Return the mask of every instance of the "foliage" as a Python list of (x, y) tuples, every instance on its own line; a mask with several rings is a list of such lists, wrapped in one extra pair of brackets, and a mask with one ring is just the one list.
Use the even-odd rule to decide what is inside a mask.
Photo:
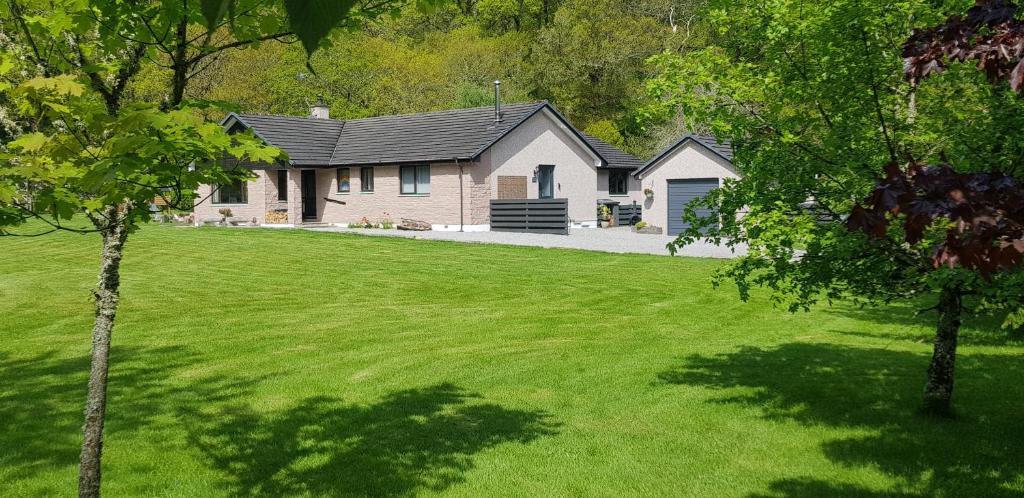
[(641, 88), (635, 83), (644, 76), (644, 61), (646, 57), (663, 49), (668, 27), (647, 16), (636, 16), (630, 10), (629, 4), (614, 0), (568, 0), (557, 12), (551, 25), (540, 33), (534, 49), (534, 67), (533, 78), (538, 87), (537, 95), (552, 101), (582, 128), (602, 119), (621, 119), (641, 95)]
[[(349, 118), (492, 105), (494, 79), (503, 81), (503, 98), (507, 103), (549, 99), (582, 129), (603, 121), (612, 124), (623, 137), (622, 146), (643, 155), (653, 147), (649, 135), (635, 126), (631, 116), (637, 102), (643, 98), (644, 59), (666, 48), (687, 50), (706, 41), (694, 11), (696, 0), (603, 0), (599, 2), (540, 0), (483, 0), (443, 4), (427, 12), (408, 5), (398, 18), (367, 21), (363, 32), (341, 31), (332, 35), (309, 61), (315, 73), (306, 68), (306, 51), (299, 45), (263, 45), (259, 51), (227, 53), (192, 79), (190, 98), (230, 101), (249, 112), (303, 115), (319, 95), (323, 95), (334, 117)], [(152, 82), (164, 79), (166, 71), (154, 68), (135, 89), (139, 99), (153, 99)]]
[[(53, 123), (44, 130), (26, 133), (7, 144), (8, 151), (0, 159), (13, 166), (2, 169), (0, 188), (0, 212), (9, 225), (16, 225), (30, 218), (46, 220), (52, 231), (64, 228), (61, 224), (81, 212), (93, 219), (101, 230), (114, 223), (133, 224), (150, 219), (149, 209), (133, 209), (129, 219), (104, 219), (106, 206), (122, 203), (143, 207), (160, 196), (171, 206), (176, 206), (200, 184), (217, 184), (249, 176), (248, 170), (234, 168), (242, 161), (257, 162), (275, 161), (283, 154), (249, 135), (229, 136), (219, 124), (206, 122), (188, 107), (164, 112), (154, 105), (135, 104), (121, 108), (117, 115), (110, 116), (99, 98), (88, 92), (85, 84), (66, 74), (53, 77), (37, 77), (21, 83), (11, 94), (22, 113), (40, 122)], [(8, 228), (2, 228), (0, 233), (11, 233)]]
[(1024, 23), (1015, 17), (1019, 6), (1007, 0), (981, 0), (964, 15), (953, 15), (943, 24), (915, 32), (904, 45), (907, 77), (915, 83), (933, 74), (941, 72), (946, 68), (946, 59), (957, 62), (977, 61), (979, 69), (993, 82), (1008, 81), (1011, 88), (1019, 94), (1024, 88)]
[(589, 135), (600, 139), (619, 148), (625, 147), (625, 139), (616, 126), (611, 120), (603, 120), (592, 124), (583, 131)]
[[(944, 13), (927, 2), (906, 2), (892, 5), (872, 0), (843, 0), (793, 9), (786, 3), (772, 4), (764, 11), (757, 2), (713, 2), (709, 11), (722, 35), (715, 46), (683, 56), (667, 53), (651, 58), (659, 73), (649, 81), (648, 90), (657, 101), (643, 110), (644, 123), (661, 122), (679, 114), (694, 129), (704, 129), (733, 142), (742, 179), (712, 193), (702, 204), (716, 207), (723, 217), (698, 220), (692, 205), (686, 211), (695, 226), (676, 241), (684, 245), (704, 235), (732, 244), (748, 243), (751, 252), (720, 272), (718, 281), (734, 280), (745, 298), (752, 286), (770, 287), (777, 302), (792, 310), (804, 309), (820, 299), (852, 298), (885, 301), (928, 293), (940, 287), (949, 269), (930, 276), (931, 261), (896, 244), (867, 243), (865, 236), (846, 231), (844, 216), (873, 189), (882, 164), (893, 162), (897, 156), (910, 155), (927, 161), (945, 151), (960, 169), (980, 171), (1015, 160), (1015, 149), (988, 146), (978, 140), (1003, 140), (1008, 136), (1021, 137), (1017, 121), (1002, 122), (987, 111), (1012, 113), (1022, 107), (969, 72), (951, 71), (948, 77), (915, 87), (903, 78), (902, 42), (913, 27), (938, 23)], [(950, 116), (966, 116), (962, 121), (950, 120)]]
[(1010, 175), (983, 173), (958, 173), (949, 165), (929, 166), (913, 163), (905, 169), (892, 165), (887, 168), (887, 176), (865, 202), (868, 208), (856, 203), (847, 223), (850, 230), (863, 232), (875, 239), (884, 239), (892, 228), (891, 221), (900, 221), (899, 228), (905, 242), (911, 246), (921, 244), (936, 227), (945, 229), (944, 240), (927, 245), (934, 248), (933, 266), (961, 267), (979, 272), (986, 279), (999, 270), (1013, 270), (1021, 265), (1024, 251), (1024, 192)]
[[(1013, 176), (995, 167), (993, 172), (958, 173), (948, 162), (931, 167), (912, 161), (905, 170), (892, 163), (886, 169), (886, 178), (878, 183), (870, 198), (854, 206), (847, 223), (850, 230), (864, 232), (875, 240), (884, 240), (896, 231), (909, 248), (923, 247), (931, 253), (933, 266), (960, 267), (970, 271), (964, 278), (973, 278), (974, 282), (945, 282), (944, 287), (952, 286), (982, 295), (983, 304), (989, 308), (1010, 308), (1005, 325), (1020, 326), (1024, 300), (1024, 277), (1020, 271), (1024, 253), (1024, 190)], [(1002, 0), (980, 1), (963, 16), (951, 16), (945, 23), (914, 33), (904, 45), (904, 73), (914, 85), (920, 84), (921, 80), (944, 71), (947, 59), (953, 61), (979, 60), (978, 67), (993, 84), (1008, 81), (1011, 89), (1019, 93), (1024, 85), (1024, 36), (1023, 23), (1014, 19), (1018, 6)], [(892, 221), (899, 222), (898, 230), (893, 230)]]

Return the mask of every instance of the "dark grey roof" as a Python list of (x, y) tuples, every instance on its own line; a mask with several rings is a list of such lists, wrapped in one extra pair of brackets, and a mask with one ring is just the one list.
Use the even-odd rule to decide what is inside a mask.
[[(583, 142), (588, 143), (583, 135), (574, 128), (547, 102), (503, 105), (501, 122), (494, 122), (494, 107), (487, 107), (358, 119), (344, 121), (285, 116), (259, 115), (230, 115), (223, 122), (228, 123), (233, 116), (268, 143), (284, 150), (295, 166), (334, 166), (434, 162), (475, 159), (483, 152), (534, 114), (546, 108)], [(591, 144), (590, 149), (605, 163), (603, 154)]]
[(712, 136), (699, 134), (688, 134), (664, 149), (656, 155), (633, 174), (639, 175), (657, 163), (663, 158), (682, 145), (690, 141), (697, 143), (732, 164), (733, 156), (732, 146), (729, 141), (718, 142), (716, 138)]
[(231, 114), (222, 122), (227, 123), (234, 117), (247, 127), (252, 129), (256, 135), (269, 144), (284, 150), (289, 156), (291, 164), (301, 166), (327, 165), (343, 127), (342, 121), (289, 116), (267, 115)]
[(644, 162), (640, 159), (619, 149), (615, 146), (602, 140), (584, 133), (583, 136), (588, 143), (606, 160), (606, 167), (610, 169), (620, 169), (637, 170), (643, 166)]
[(502, 109), (502, 121), (495, 123), (493, 107), (463, 109), (416, 114), (378, 117), (352, 120), (347, 121), (335, 148), (331, 165), (387, 164), (415, 162), (447, 161), (456, 158), (468, 160), (474, 158), (496, 141), (545, 106), (544, 102), (535, 103), (505, 105)]

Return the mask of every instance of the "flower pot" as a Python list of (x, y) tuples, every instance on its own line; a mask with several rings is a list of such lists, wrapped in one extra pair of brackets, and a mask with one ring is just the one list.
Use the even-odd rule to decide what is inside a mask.
[(611, 223), (607, 220), (601, 220), (600, 223), (601, 228), (608, 228), (610, 224)]

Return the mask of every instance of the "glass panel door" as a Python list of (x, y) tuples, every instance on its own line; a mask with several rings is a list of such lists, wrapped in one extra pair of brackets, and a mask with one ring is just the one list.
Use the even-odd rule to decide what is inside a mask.
[(538, 178), (539, 198), (544, 199), (549, 199), (554, 197), (554, 177), (553, 173), (554, 167), (553, 165), (540, 165), (538, 172)]

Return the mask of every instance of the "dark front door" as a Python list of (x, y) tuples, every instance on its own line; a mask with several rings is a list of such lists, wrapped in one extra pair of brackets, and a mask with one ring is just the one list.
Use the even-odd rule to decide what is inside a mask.
[(301, 188), (302, 210), (302, 221), (316, 221), (318, 217), (317, 213), (316, 192), (316, 170), (303, 170), (301, 173)]
[(554, 197), (554, 177), (553, 173), (554, 167), (553, 165), (540, 165), (538, 172), (538, 187), (539, 193), (538, 197), (541, 199), (549, 199)]

